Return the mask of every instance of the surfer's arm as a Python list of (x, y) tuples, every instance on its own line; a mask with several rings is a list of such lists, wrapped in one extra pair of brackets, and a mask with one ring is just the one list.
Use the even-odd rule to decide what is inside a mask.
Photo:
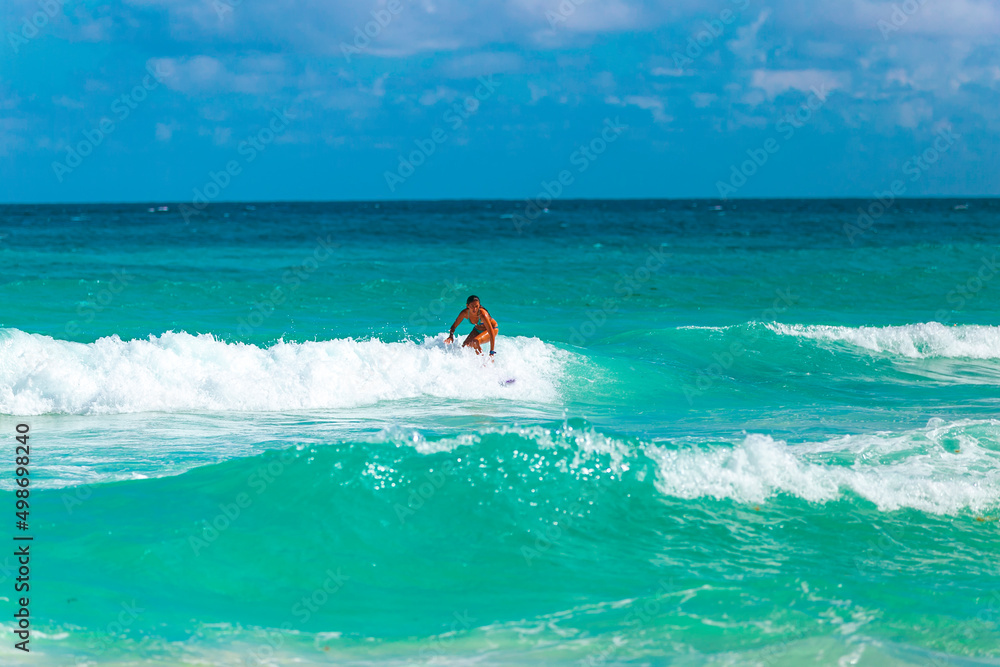
[(463, 310), (459, 315), (451, 327), (449, 331), (449, 335), (447, 340), (453, 340), (455, 331), (457, 327), (466, 316), (466, 310)]

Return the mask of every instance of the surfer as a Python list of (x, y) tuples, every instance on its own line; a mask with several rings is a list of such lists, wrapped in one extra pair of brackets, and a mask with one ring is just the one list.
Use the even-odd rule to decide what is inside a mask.
[(478, 297), (473, 295), (467, 298), (467, 306), (459, 315), (450, 329), (448, 337), (445, 342), (449, 343), (453, 342), (456, 329), (463, 319), (468, 319), (473, 325), (473, 330), (465, 340), (462, 346), (469, 346), (474, 348), (479, 355), (482, 351), (481, 346), (488, 338), (490, 342), (490, 356), (495, 355), (495, 343), (498, 327), (496, 322), (482, 306)]

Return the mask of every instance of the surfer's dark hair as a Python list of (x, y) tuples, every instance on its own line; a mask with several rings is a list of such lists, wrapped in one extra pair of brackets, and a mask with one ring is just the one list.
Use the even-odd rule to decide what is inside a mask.
[(481, 302), (478, 296), (474, 295), (470, 295), (467, 299), (466, 304), (467, 306), (473, 302), (474, 301), (480, 301), (481, 304)]

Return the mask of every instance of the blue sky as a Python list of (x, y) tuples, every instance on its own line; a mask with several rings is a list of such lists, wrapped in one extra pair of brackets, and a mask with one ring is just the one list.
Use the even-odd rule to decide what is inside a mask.
[(739, 0), (506, 0), (359, 0), (354, 2), (231, 0), (4, 0), (0, 9), (0, 202), (532, 198), (548, 190), (567, 198), (871, 196), (902, 180), (906, 196), (1000, 195), (1000, 3), (977, 0), (835, 1)]

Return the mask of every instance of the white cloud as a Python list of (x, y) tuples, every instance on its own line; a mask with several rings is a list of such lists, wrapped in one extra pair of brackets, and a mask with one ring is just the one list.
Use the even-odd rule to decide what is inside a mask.
[(177, 123), (172, 121), (169, 123), (156, 123), (155, 128), (155, 136), (158, 141), (165, 142), (169, 142), (171, 139), (174, 131), (180, 127)]
[(426, 106), (433, 106), (442, 100), (450, 102), (458, 97), (459, 93), (455, 90), (448, 87), (440, 85), (431, 90), (425, 90), (418, 99), (419, 104)]
[(386, 93), (385, 88), (385, 82), (388, 78), (390, 74), (386, 73), (376, 78), (369, 90), (369, 92), (373, 95), (380, 98), (385, 96)]
[(548, 91), (535, 83), (529, 81), (528, 86), (531, 97), (530, 104), (534, 104), (548, 95)]
[(678, 77), (689, 76), (691, 73), (681, 69), (658, 67), (651, 69), (651, 73), (653, 76)]
[[(445, 54), (499, 45), (546, 49), (585, 46), (601, 35), (626, 32), (648, 33), (713, 17), (708, 8), (698, 0), (645, 1), (635, 0), (514, 0), (486, 2), (482, 0), (401, 0), (403, 10), (380, 28), (363, 49), (366, 56), (403, 57), (421, 53)], [(386, 14), (386, 0), (359, 0), (350, 3), (325, 0), (285, 0), (279, 3), (241, 1), (221, 18), (212, 3), (233, 0), (123, 0), (125, 6), (115, 24), (133, 26), (147, 20), (166, 24), (177, 42), (218, 46), (268, 44), (288, 54), (341, 56), (341, 43), (351, 44), (357, 31), (374, 22), (372, 12)], [(727, 27), (726, 40), (735, 27), (736, 36), (726, 43), (730, 50), (746, 63), (767, 63), (768, 50), (762, 47), (765, 25), (772, 28), (767, 34), (787, 36), (803, 52), (818, 58), (850, 57), (856, 43), (883, 43), (877, 22), (891, 17), (895, 6), (903, 6), (902, 0), (819, 0), (805, 7), (789, 1), (772, 0), (753, 17), (755, 4), (722, 3), (739, 15), (738, 23)], [(1000, 32), (1000, 4), (994, 0), (910, 0), (923, 5), (889, 40), (904, 40), (915, 35), (935, 35), (968, 38), (995, 38)], [(15, 0), (28, 8), (38, 0)], [(674, 35), (682, 43), (689, 35)]]
[(632, 105), (644, 110), (650, 111), (655, 122), (665, 123), (674, 119), (665, 113), (665, 106), (662, 100), (648, 96), (632, 95), (624, 98), (623, 103), (626, 105)]
[(970, 37), (977, 36), (995, 36), (1000, 30), (1000, 9), (995, 2), (987, 0), (912, 0), (908, 2), (873, 2), (869, 0), (854, 0), (852, 10), (845, 13), (839, 22), (847, 21), (857, 28), (870, 30), (874, 39), (890, 41), (910, 35), (920, 34), (938, 36)]
[(555, 0), (557, 1), (523, 3), (546, 6), (546, 10), (542, 15), (551, 28), (557, 31), (563, 30), (575, 32), (594, 33), (632, 29), (641, 25), (642, 11), (633, 4), (619, 0), (583, 0), (578, 3), (568, 0)]
[[(360, 48), (365, 56), (403, 57), (421, 53), (439, 53), (481, 48), (488, 45), (517, 43), (534, 46), (556, 46), (584, 41), (595, 35), (652, 28), (658, 17), (633, 0), (509, 0), (505, 2), (486, 2), (474, 0), (401, 0), (402, 11), (390, 16), (384, 0), (359, 0), (355, 2), (331, 2), (327, 0), (286, 0), (280, 3), (242, 1), (221, 17), (213, 6), (230, 0), (124, 0), (132, 9), (166, 14), (171, 35), (180, 42), (203, 40), (218, 43), (238, 43), (248, 40), (284, 45), (284, 51), (342, 56), (342, 45)], [(376, 22), (373, 12), (383, 18)]]
[(773, 70), (759, 69), (751, 72), (751, 86), (763, 90), (767, 97), (772, 100), (777, 96), (789, 90), (797, 90), (803, 92), (824, 91), (824, 95), (833, 90), (845, 87), (844, 75), (836, 72), (814, 69), (792, 70)]
[(188, 94), (212, 94), (232, 92), (250, 94), (272, 93), (284, 87), (288, 82), (284, 57), (274, 55), (245, 57), (235, 63), (240, 71), (231, 71), (222, 61), (210, 56), (199, 55), (187, 58), (161, 58), (152, 60), (153, 67), (160, 67), (171, 73), (164, 80), (169, 88)]
[(904, 68), (895, 68), (888, 71), (885, 76), (885, 82), (888, 84), (897, 84), (903, 87), (913, 87), (913, 83), (907, 72)]
[(81, 19), (78, 15), (77, 26), (75, 33), (75, 37), (83, 41), (98, 42), (110, 40), (113, 33), (114, 23), (111, 17), (103, 17), (95, 19)]
[(933, 119), (933, 108), (925, 101), (921, 99), (917, 99), (912, 101), (904, 102), (898, 106), (898, 122), (900, 126), (913, 129), (925, 124)]
[(769, 8), (765, 8), (758, 15), (757, 19), (751, 24), (740, 27), (737, 31), (738, 38), (729, 41), (727, 45), (731, 52), (748, 62), (766, 62), (766, 52), (759, 51), (758, 42), (758, 33), (772, 13)]
[[(174, 70), (165, 85), (195, 98), (189, 118), (169, 107), (159, 119), (176, 117), (190, 133), (200, 126), (231, 126), (240, 133), (241, 109), (279, 104), (283, 100), (324, 117), (354, 120), (397, 105), (412, 112), (469, 94), (478, 75), (511, 73), (501, 80), (526, 103), (519, 112), (542, 117), (545, 112), (527, 107), (542, 100), (580, 106), (598, 101), (645, 110), (656, 124), (671, 122), (669, 99), (703, 121), (716, 117), (742, 126), (774, 118), (772, 102), (789, 92), (809, 94), (813, 88), (851, 92), (837, 96), (840, 118), (878, 128), (906, 126), (952, 116), (960, 109), (968, 117), (995, 125), (1000, 66), (996, 59), (996, 37), (1000, 32), (1000, 0), (930, 0), (885, 41), (875, 24), (904, 0), (818, 0), (805, 10), (787, 0), (745, 5), (727, 0), (712, 10), (697, 0), (512, 0), (503, 3), (478, 0), (401, 0), (405, 9), (373, 37), (362, 55), (349, 62), (340, 54), (340, 43), (352, 41), (355, 29), (372, 21), (371, 11), (385, 7), (385, 0), (337, 3), (326, 0), (286, 0), (281, 3), (240, 2), (221, 21), (209, 0), (125, 0), (112, 30), (128, 29), (155, 37), (147, 46)], [(715, 17), (720, 8), (745, 7), (699, 58), (698, 67), (679, 69), (668, 55), (689, 38), (692, 27)], [(62, 106), (101, 104), (135, 81), (114, 81), (112, 67), (101, 67), (54, 99), (48, 92), (40, 97)], [(157, 127), (157, 139), (168, 142), (176, 128), (166, 121)], [(575, 8), (552, 26), (545, 15), (571, 5)], [(219, 118), (193, 116), (207, 106)], [(184, 103), (183, 96), (171, 95), (169, 104)], [(52, 26), (53, 35), (64, 37), (62, 26)], [(246, 96), (233, 104), (230, 93)], [(749, 119), (732, 121), (741, 112)]]

